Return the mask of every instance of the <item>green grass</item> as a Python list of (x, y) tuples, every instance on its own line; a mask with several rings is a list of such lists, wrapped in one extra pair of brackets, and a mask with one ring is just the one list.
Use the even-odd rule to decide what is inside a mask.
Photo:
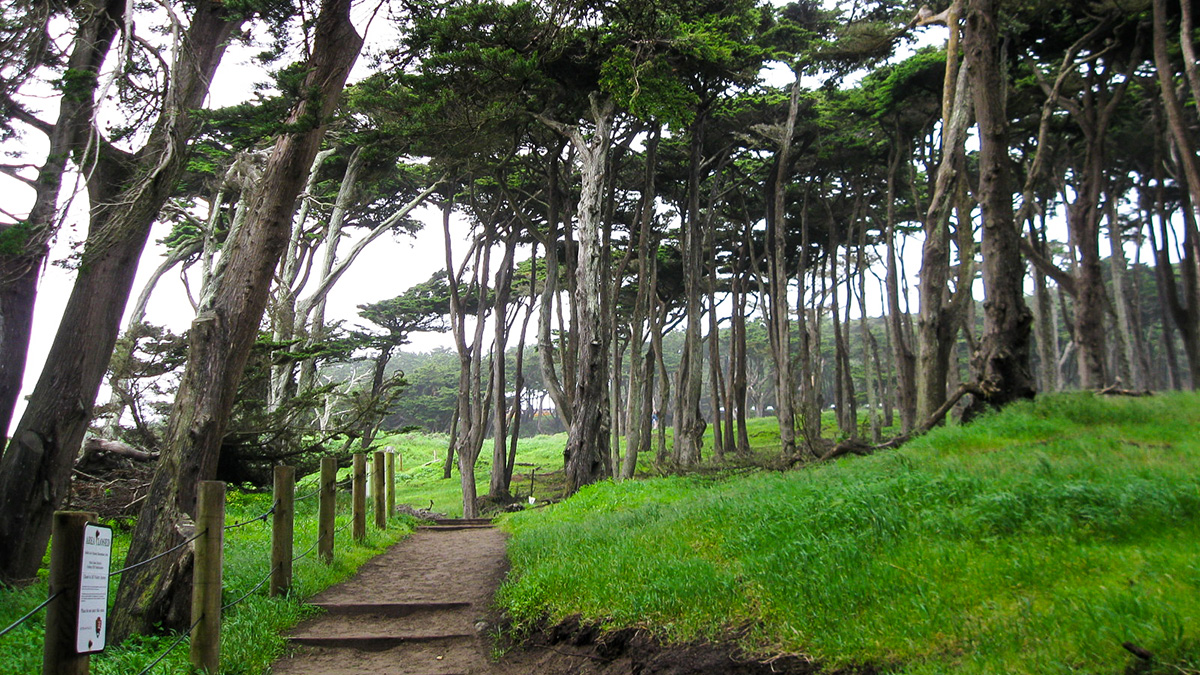
[[(446, 449), (450, 443), (448, 434), (409, 433), (385, 435), (376, 441), (377, 447), (391, 446), (401, 453), (404, 468), (397, 470), (397, 503), (426, 508), (433, 502), (432, 510), (456, 517), (462, 514), (461, 486), (457, 464), (452, 467), (452, 478), (442, 479)], [(542, 480), (563, 469), (563, 451), (567, 442), (567, 433), (524, 438), (520, 440), (512, 487), (514, 494), (529, 496), (529, 476), (536, 466), (537, 487), (533, 490), (536, 497), (557, 496), (553, 480), (543, 489)], [(779, 438), (777, 420), (773, 417), (747, 419), (748, 434), (754, 461), (769, 461), (779, 456)], [(492, 441), (489, 437), (485, 442), (475, 469), (477, 493), (482, 496), (488, 492), (491, 465)], [(653, 452), (639, 456), (636, 476), (647, 477), (661, 473), (653, 467), (655, 457)], [(704, 458), (707, 464), (711, 459), (711, 429), (704, 439)], [(831, 434), (836, 425), (831, 412), (825, 415), (826, 434)], [(673, 446), (673, 430), (668, 427), (665, 434), (668, 451)], [(657, 448), (657, 434), (650, 445)]]
[[(395, 447), (403, 458), (403, 469), (397, 468), (396, 500), (398, 504), (409, 504), (418, 508), (427, 508), (433, 502), (432, 510), (455, 517), (463, 515), (460, 475), (456, 463), (449, 479), (442, 478), (446, 450), (449, 444), (449, 435), (439, 434), (407, 433), (384, 436), (376, 445)], [(562, 451), (566, 444), (566, 433), (521, 439), (514, 471), (513, 491), (528, 496), (529, 488), (527, 475), (535, 468), (540, 477), (562, 470)], [(490, 438), (485, 442), (474, 470), (478, 494), (487, 494), (491, 465), (492, 442)], [(541, 495), (535, 490), (535, 496)]]
[[(294, 563), (292, 591), (287, 597), (270, 598), (263, 587), (223, 613), (221, 644), (221, 671), (223, 675), (248, 675), (266, 673), (270, 663), (286, 651), (286, 642), (281, 634), (313, 610), (305, 607), (302, 600), (350, 576), (363, 563), (412, 532), (414, 521), (404, 517), (394, 518), (384, 532), (369, 526), (366, 540), (361, 545), (352, 541), (348, 529), (335, 534), (334, 562), (328, 566), (318, 560), (314, 551)], [(238, 600), (264, 578), (270, 569), (270, 519), (226, 531), (223, 603)], [(136, 636), (91, 658), (91, 672), (100, 675), (137, 675), (175, 642), (176, 635)], [(44, 610), (18, 629), (0, 639), (0, 675), (24, 675), (41, 671)], [(0, 590), (0, 627), (7, 626), (46, 598), (47, 588), (44, 580), (23, 589)], [(269, 494), (248, 493), (231, 490), (227, 495), (226, 524), (242, 523), (269, 510), (273, 499)], [(317, 538), (317, 500), (313, 498), (296, 503), (295, 556), (304, 553)], [(192, 673), (188, 661), (188, 647), (186, 638), (153, 671), (156, 675)], [(113, 570), (123, 565), (130, 532), (115, 527)], [(342, 527), (349, 519), (349, 494), (339, 493), (337, 527)], [(115, 596), (117, 579), (110, 582), (110, 599)], [(306, 492), (303, 481), (297, 496)]]
[(670, 478), (594, 486), (558, 506), (508, 517), (513, 572), (498, 600), (520, 626), (577, 615), (610, 628), (641, 626), (671, 641), (741, 633), (747, 646), (762, 653), (800, 653), (834, 666), (870, 663), (896, 673), (1121, 673), (1134, 659), (1120, 645), (1129, 641), (1156, 654), (1156, 672), (1196, 672), (1200, 664), (1200, 439), (1200, 398), (1186, 393), (1145, 399), (1107, 399), (1075, 394), (1045, 397), (967, 426), (940, 429), (897, 450), (794, 471), (722, 480)]

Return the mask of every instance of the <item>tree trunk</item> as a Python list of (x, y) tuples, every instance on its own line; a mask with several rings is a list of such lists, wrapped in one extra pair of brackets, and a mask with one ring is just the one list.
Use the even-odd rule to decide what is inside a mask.
[[(896, 403), (900, 417), (902, 434), (909, 434), (915, 427), (917, 399), (916, 386), (916, 359), (911, 347), (911, 342), (903, 318), (905, 313), (900, 304), (900, 280), (899, 257), (896, 248), (896, 183), (901, 154), (898, 146), (894, 143), (890, 150), (891, 156), (889, 160), (886, 203), (887, 221), (886, 242), (887, 254), (886, 269), (887, 323), (896, 373), (895, 381)], [(891, 419), (893, 406), (887, 405), (886, 421)]]
[[(57, 200), (68, 160), (74, 155), (80, 164), (90, 160), (82, 155), (86, 145), (95, 104), (94, 100), (99, 70), (119, 28), (126, 4), (118, 0), (108, 0), (101, 3), (83, 3), (79, 9), (84, 19), (78, 26), (66, 70), (80, 75), (65, 83), (57, 121), (46, 131), (49, 145), (46, 157), (33, 184), (35, 192), (34, 202), (26, 219), (0, 228), (0, 242), (5, 243), (0, 258), (0, 432), (7, 438), (23, 381), (39, 277), (48, 252), (48, 243), (56, 230)], [(0, 581), (4, 578), (0, 563)]]
[(705, 239), (709, 241), (705, 247), (709, 262), (707, 271), (706, 296), (708, 304), (708, 332), (710, 392), (710, 414), (713, 421), (713, 456), (716, 461), (723, 461), (727, 445), (721, 431), (729, 428), (725, 416), (731, 413), (731, 406), (724, 399), (724, 378), (721, 365), (720, 342), (720, 334), (716, 309), (717, 305), (715, 290), (717, 273), (716, 257), (712, 250), (712, 218), (707, 218)]
[[(835, 402), (836, 414), (839, 430), (842, 434), (852, 439), (857, 439), (857, 410), (851, 372), (848, 335), (849, 321), (843, 322), (837, 274), (838, 262), (838, 248), (836, 244), (830, 257), (831, 297), (832, 307), (831, 318), (834, 335), (835, 379)], [(846, 254), (847, 260), (845, 283), (849, 286), (849, 250)], [(848, 312), (850, 302), (847, 297), (846, 308)]]
[[(781, 456), (788, 458), (796, 456), (795, 421), (795, 383), (791, 353), (791, 329), (789, 315), (786, 221), (786, 193), (793, 136), (799, 115), (801, 83), (799, 73), (792, 85), (788, 113), (776, 153), (769, 205), (767, 231), (768, 288), (766, 310), (772, 355), (775, 365), (776, 412), (781, 444)], [(803, 274), (799, 276), (800, 287), (804, 288)]]
[(104, 144), (87, 186), (94, 206), (81, 265), (43, 371), (0, 465), (0, 538), (13, 544), (0, 549), (0, 580), (31, 578), (38, 568), (49, 539), (52, 514), (66, 496), (72, 466), (91, 417), (91, 410), (108, 365), (138, 264), (152, 224), (160, 208), (175, 187), (186, 162), (187, 146), (194, 123), (190, 112), (201, 104), (226, 42), (240, 21), (230, 21), (222, 4), (199, 2), (180, 50), (188, 57), (173, 78), (172, 94), (142, 150), (131, 156)]
[[(734, 296), (731, 324), (731, 370), (730, 383), (732, 392), (730, 398), (735, 409), (736, 421), (736, 444), (737, 454), (742, 457), (748, 457), (750, 453), (747, 424), (748, 386), (747, 369), (748, 365), (747, 350), (746, 312), (748, 299), (746, 275), (748, 265), (745, 260), (750, 254), (750, 243), (744, 239), (738, 250), (738, 261), (733, 280)], [(749, 228), (746, 228), (745, 238), (749, 238)]]
[(526, 310), (519, 334), (514, 376), (513, 395), (513, 404), (511, 413), (510, 446), (505, 469), (507, 477), (506, 481), (510, 486), (515, 466), (515, 462), (522, 419), (522, 401), (524, 393), (525, 380), (524, 371), (524, 359), (528, 327), (531, 320), (534, 305), (536, 301), (536, 269), (537, 247), (535, 242), (531, 255), (531, 265), (529, 283), (530, 293)]
[(1145, 389), (1146, 383), (1138, 356), (1144, 350), (1139, 333), (1135, 328), (1131, 310), (1127, 276), (1128, 272), (1123, 243), (1123, 235), (1119, 218), (1116, 209), (1116, 197), (1110, 193), (1106, 206), (1110, 251), (1109, 262), (1116, 315), (1117, 332), (1120, 348), (1117, 354), (1117, 371), (1123, 382), (1125, 387), (1133, 389)]
[(867, 246), (866, 227), (859, 229), (857, 247), (856, 266), (858, 270), (858, 283), (854, 286), (848, 286), (848, 292), (853, 296), (856, 287), (860, 318), (859, 324), (861, 357), (860, 361), (864, 376), (868, 413), (869, 427), (873, 444), (877, 444), (881, 441), (880, 406), (878, 387), (879, 374), (873, 364), (870, 350), (874, 340), (870, 330), (866, 300), (866, 288), (867, 266), (865, 259), (865, 250)]
[[(460, 363), (459, 383), (456, 408), (458, 412), (454, 451), (457, 455), (463, 504), (463, 518), (477, 517), (477, 491), (474, 471), (485, 433), (487, 407), (481, 394), (483, 336), (485, 331), (485, 309), (489, 292), (487, 276), (490, 265), (491, 240), (476, 240), (464, 258), (463, 264), (456, 273), (452, 259), (452, 242), (450, 232), (450, 202), (443, 205), (443, 227), (451, 302), (451, 324)], [(475, 303), (477, 310), (472, 341), (467, 343), (466, 314), (460, 293), (459, 278), (467, 262), (474, 257), (473, 278), (468, 287), (476, 290)]]
[(1197, 232), (1196, 224), (1190, 213), (1190, 206), (1184, 198), (1182, 208), (1185, 224), (1182, 256), (1179, 263), (1182, 291), (1176, 286), (1175, 275), (1168, 256), (1169, 216), (1159, 192), (1159, 212), (1161, 243), (1157, 253), (1157, 267), (1163, 271), (1167, 302), (1166, 306), (1178, 328), (1188, 366), (1190, 389), (1200, 388), (1200, 308), (1197, 303), (1200, 298), (1200, 277), (1198, 273), (1196, 248)]
[(664, 413), (670, 401), (670, 380), (664, 359), (662, 335), (665, 331), (666, 317), (666, 308), (663, 302), (652, 295), (655, 310), (652, 315), (651, 328), (651, 349), (658, 375), (659, 387), (654, 390), (653, 409), (651, 414), (652, 428), (658, 432), (655, 441), (655, 465), (661, 468), (666, 465), (668, 458), (665, 435), (666, 423)]
[[(301, 205), (292, 221), (290, 236), (280, 264), (280, 270), (270, 302), (269, 314), (273, 341), (279, 345), (293, 341), (304, 328), (305, 318), (298, 312), (296, 295), (304, 284), (308, 275), (297, 284), (304, 261), (312, 252), (311, 244), (304, 235), (310, 207), (320, 169), (324, 161), (334, 153), (334, 149), (328, 148), (317, 153), (312, 162), (304, 189), (299, 199)], [(267, 410), (277, 411), (298, 390), (294, 376), (297, 362), (293, 359), (287, 358), (271, 366), (267, 402)], [(338, 197), (337, 202), (344, 205), (343, 196), (352, 192), (361, 152), (356, 149), (351, 155)], [(336, 237), (340, 237), (341, 218), (335, 207), (335, 213), (325, 234), (327, 245), (327, 263), (336, 247)], [(288, 351), (298, 351), (298, 342), (289, 346)]]
[(1020, 256), (1017, 230), (1014, 224), (1008, 153), (1007, 120), (1004, 110), (1004, 94), (1008, 88), (1001, 71), (996, 0), (969, 0), (964, 35), (966, 66), (970, 72), (980, 142), (979, 161), (980, 178), (977, 193), (983, 216), (981, 246), (985, 302), (984, 331), (976, 358), (981, 395), (974, 398), (968, 413), (982, 412), (982, 406), (1000, 407), (1016, 400), (1033, 397), (1034, 391), (1029, 366), (1031, 315), (1023, 300), (1024, 266)]
[[(1047, 286), (1046, 276), (1038, 269), (1034, 269), (1033, 273), (1035, 288), (1035, 301), (1037, 310), (1034, 316), (1037, 351), (1039, 358), (1040, 386), (1043, 391), (1055, 392), (1061, 389), (1057, 364), (1059, 358), (1057, 326), (1054, 315), (1053, 298)], [(1039, 233), (1034, 230), (1032, 218), (1030, 222), (1030, 245), (1045, 254), (1044, 229), (1044, 214), (1043, 226)]]
[[(1181, 167), (1185, 184), (1190, 195), (1193, 208), (1200, 208), (1200, 160), (1197, 156), (1195, 143), (1184, 112), (1183, 104), (1176, 93), (1175, 70), (1170, 58), (1170, 41), (1167, 23), (1166, 0), (1153, 0), (1153, 52), (1163, 106), (1166, 112), (1169, 130), (1177, 149), (1175, 156)], [(1192, 63), (1186, 65), (1189, 82), (1194, 87), (1200, 88), (1197, 83), (1200, 78), (1195, 76), (1196, 65)], [(1191, 34), (1184, 34), (1184, 43), (1191, 39)], [(1188, 24), (1191, 17), (1190, 8), (1186, 16)]]
[[(288, 119), (289, 125), (300, 130), (277, 138), (258, 188), (250, 197), (248, 221), (225, 246), (223, 272), (203, 301), (189, 337), (188, 362), (170, 416), (162, 455), (134, 533), (127, 559), (142, 561), (180, 541), (179, 524), (195, 514), (197, 483), (214, 477), (222, 440), (247, 358), (257, 336), (273, 276), (286, 243), (295, 202), (350, 70), (363, 42), (349, 21), (350, 0), (326, 0), (316, 23), (314, 44), (303, 89), (312, 96), (301, 100)], [(123, 574), (115, 605), (126, 610), (114, 617), (112, 629), (120, 640), (135, 632), (150, 632), (156, 625), (183, 630), (187, 627), (188, 581), (173, 574), (187, 555), (180, 552)]]
[[(823, 325), (821, 321), (827, 289), (826, 282), (822, 270), (826, 260), (820, 260), (812, 266), (811, 293), (804, 293), (809, 272), (805, 259), (802, 255), (797, 273), (798, 289), (796, 300), (797, 331), (800, 337), (799, 358), (800, 387), (799, 397), (802, 420), (801, 426), (807, 450), (811, 454), (817, 454), (820, 440), (823, 436), (822, 421), (822, 410), (824, 402), (824, 362), (821, 350)], [(808, 251), (807, 202), (802, 211), (802, 228), (801, 251)]]
[(687, 467), (699, 464), (704, 435), (707, 425), (699, 408), (703, 387), (703, 358), (701, 343), (703, 271), (704, 229), (699, 208), (705, 122), (701, 114), (693, 124), (691, 130), (687, 199), (681, 238), (683, 265), (685, 315), (686, 319), (683, 355), (677, 374), (675, 406), (675, 438), (674, 454), (680, 466)]
[(652, 245), (656, 190), (657, 154), (662, 128), (654, 127), (646, 142), (645, 171), (638, 223), (637, 263), (639, 280), (630, 327), (630, 379), (627, 412), (627, 431), (625, 455), (619, 478), (624, 479), (632, 478), (636, 469), (638, 455), (648, 449), (652, 432), (651, 415), (651, 399), (653, 391), (654, 368), (653, 349), (645, 350), (646, 325), (648, 320), (653, 328), (654, 269), (656, 262), (653, 254), (656, 247)]
[(510, 496), (509, 481), (511, 477), (507, 470), (507, 454), (506, 355), (507, 336), (509, 327), (507, 319), (511, 293), (515, 246), (512, 235), (506, 238), (504, 255), (496, 274), (493, 319), (495, 329), (492, 360), (493, 452), (489, 488), (490, 497), (497, 501), (507, 500)]
[(581, 161), (581, 187), (576, 228), (578, 239), (575, 298), (573, 317), (578, 315), (578, 350), (576, 384), (571, 427), (564, 453), (564, 464), (567, 480), (566, 493), (572, 494), (585, 485), (595, 482), (604, 476), (606, 467), (604, 459), (608, 456), (609, 428), (608, 382), (609, 378), (608, 349), (612, 318), (600, 315), (603, 280), (598, 237), (602, 224), (603, 196), (615, 109), (612, 101), (597, 94), (592, 97), (592, 115), (595, 129), (591, 139), (584, 139), (577, 127), (567, 130)]
[(573, 419), (571, 397), (574, 393), (567, 390), (560, 381), (554, 359), (556, 349), (552, 334), (552, 317), (555, 301), (559, 293), (560, 255), (558, 196), (559, 157), (560, 147), (552, 156), (548, 190), (547, 236), (543, 243), (546, 249), (546, 273), (539, 305), (538, 352), (544, 385), (555, 406), (556, 413), (568, 429)]
[[(167, 271), (201, 251), (202, 244), (198, 240), (168, 252), (166, 257), (152, 273), (138, 297), (123, 331), (114, 348), (114, 354), (110, 357), (109, 382), (112, 393), (108, 404), (110, 420), (106, 426), (106, 433), (115, 438), (120, 421), (126, 407), (133, 407), (136, 416), (136, 403), (133, 398), (129, 377), (133, 376), (124, 364), (129, 364), (137, 348), (139, 327), (143, 325), (149, 300), (158, 283)], [(158, 440), (148, 428), (142, 428), (142, 434), (147, 445), (158, 445)]]
[[(950, 7), (950, 36), (947, 45), (947, 67), (943, 84), (943, 126), (941, 156), (931, 200), (924, 221), (925, 239), (923, 243), (919, 290), (920, 306), (917, 327), (918, 352), (915, 366), (916, 420), (927, 420), (946, 400), (949, 362), (961, 319), (961, 302), (950, 301), (948, 285), (950, 274), (950, 217), (960, 182), (966, 178), (965, 142), (970, 121), (970, 85), (966, 69), (960, 68), (957, 57), (961, 0), (956, 0)], [(969, 286), (956, 288), (958, 293), (969, 292)], [(960, 251), (960, 260), (968, 256)], [(957, 227), (970, 227), (960, 222)]]

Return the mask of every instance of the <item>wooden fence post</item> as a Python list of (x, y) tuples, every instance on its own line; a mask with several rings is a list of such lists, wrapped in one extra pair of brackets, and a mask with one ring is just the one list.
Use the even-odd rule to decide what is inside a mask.
[(366, 535), (366, 460), (365, 455), (357, 452), (353, 457), (352, 508), (352, 532), (354, 540), (359, 541), (365, 540)]
[(89, 654), (76, 654), (76, 626), (79, 597), (80, 569), (83, 550), (84, 529), (89, 520), (96, 520), (96, 514), (88, 512), (58, 511), (53, 514), (52, 527), (51, 562), (49, 574), (49, 593), (52, 597), (57, 593), (62, 593), (46, 607), (43, 664), (43, 675), (86, 675), (89, 671)]
[(335, 457), (322, 457), (321, 462), (321, 471), (319, 495), (318, 532), (319, 539), (318, 548), (318, 557), (327, 564), (332, 564), (335, 528), (336, 494), (335, 490), (337, 469)]
[(192, 620), (195, 625), (191, 631), (190, 660), (193, 668), (204, 670), (215, 675), (219, 670), (220, 653), (219, 646), (221, 615), (224, 521), (225, 517), (225, 483), (218, 481), (202, 481), (198, 484), (196, 530), (199, 535), (195, 545), (192, 603)]
[(375, 524), (378, 529), (386, 529), (387, 525), (385, 478), (385, 466), (384, 453), (376, 450), (373, 454), (372, 484), (373, 488), (373, 500)]
[(271, 546), (271, 577), (269, 592), (272, 597), (287, 593), (292, 583), (295, 480), (295, 468), (290, 466), (274, 466), (274, 497), (275, 501), (272, 525)]
[(389, 517), (395, 513), (395, 487), (396, 454), (393, 450), (386, 453), (387, 465), (386, 477), (387, 483), (386, 489), (387, 499), (387, 513)]

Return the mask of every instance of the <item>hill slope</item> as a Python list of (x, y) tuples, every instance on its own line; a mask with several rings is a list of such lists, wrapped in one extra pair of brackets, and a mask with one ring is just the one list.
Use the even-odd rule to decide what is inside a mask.
[[(1011, 673), (1196, 672), (1200, 659), (1200, 397), (1176, 393), (1147, 399), (1105, 399), (1075, 394), (1046, 397), (964, 427), (940, 429), (896, 451), (788, 472), (727, 479), (671, 478), (593, 486), (562, 505), (510, 517), (512, 574), (499, 599), (519, 626), (577, 615), (608, 628), (645, 627), (669, 642), (741, 634), (744, 645), (762, 654), (799, 653), (831, 666), (866, 664), (901, 673)], [(1132, 655), (1125, 644), (1155, 656), (1151, 664)]]

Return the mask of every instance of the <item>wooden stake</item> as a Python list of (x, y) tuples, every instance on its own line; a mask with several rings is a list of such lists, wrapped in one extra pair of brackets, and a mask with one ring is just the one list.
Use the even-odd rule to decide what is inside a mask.
[(277, 465), (274, 469), (274, 492), (275, 504), (272, 524), (270, 596), (286, 594), (290, 588), (293, 574), (294, 501), (295, 493), (295, 467)]
[(318, 549), (319, 558), (327, 564), (332, 563), (335, 531), (336, 494), (335, 490), (337, 467), (335, 457), (322, 457), (321, 465), (320, 491), (319, 495), (318, 534), (319, 538)]
[(353, 455), (352, 508), (352, 534), (354, 539), (361, 542), (366, 536), (366, 459), (364, 454), (357, 453)]
[(89, 520), (96, 520), (96, 513), (59, 511), (54, 513), (52, 523), (51, 563), (49, 574), (49, 593), (51, 597), (61, 592), (47, 607), (46, 613), (43, 662), (43, 675), (88, 675), (90, 666), (89, 654), (76, 654), (76, 626), (79, 601), (80, 570), (83, 550), (84, 529)]
[(386, 490), (387, 496), (387, 513), (389, 517), (395, 513), (395, 490), (396, 452), (390, 451), (386, 454), (387, 462), (386, 480), (387, 482)]
[(198, 485), (196, 531), (200, 536), (194, 544), (195, 552), (192, 603), (192, 621), (195, 625), (191, 632), (190, 657), (192, 667), (214, 674), (220, 673), (219, 666), (220, 657), (219, 642), (220, 635), (224, 521), (225, 517), (225, 483), (217, 481), (201, 481)]
[(387, 529), (386, 492), (384, 486), (385, 480), (385, 466), (384, 453), (376, 450), (373, 454), (373, 461), (372, 480), (375, 524), (378, 529)]

